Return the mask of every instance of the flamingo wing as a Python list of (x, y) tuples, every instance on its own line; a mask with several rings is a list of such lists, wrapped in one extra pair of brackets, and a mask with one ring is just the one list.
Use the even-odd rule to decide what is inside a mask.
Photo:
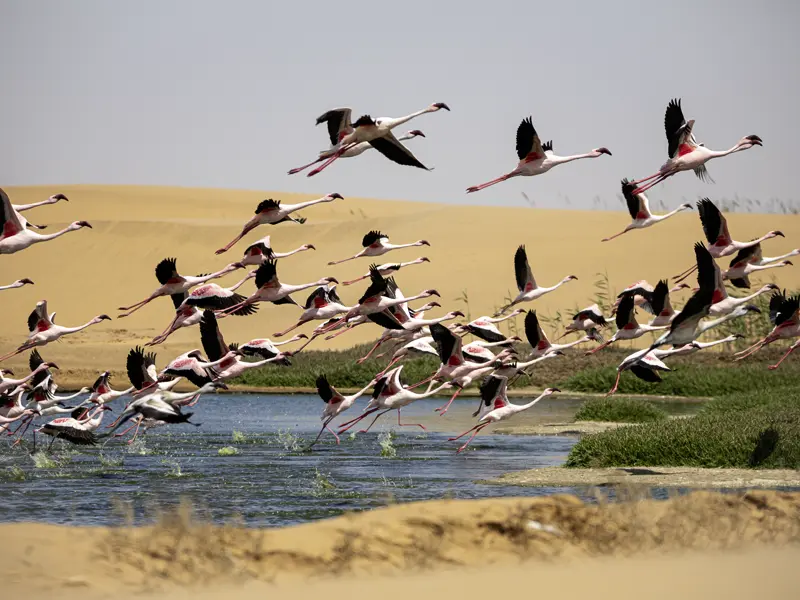
[(654, 315), (658, 316), (665, 312), (670, 315), (673, 311), (669, 299), (669, 286), (667, 280), (660, 280), (656, 286), (652, 294), (651, 306)]
[(637, 187), (627, 179), (622, 179), (621, 184), (622, 192), (630, 215), (633, 220), (643, 220), (652, 216), (649, 209), (649, 204), (644, 194), (633, 194), (633, 190)]
[(708, 198), (704, 198), (697, 202), (698, 211), (706, 239), (710, 245), (726, 246), (732, 244), (732, 239), (729, 233), (726, 219), (715, 205)]
[(729, 269), (742, 268), (749, 264), (759, 264), (763, 256), (760, 242), (756, 245), (749, 247), (740, 249), (736, 255), (729, 264)]
[(647, 366), (637, 363), (630, 367), (629, 371), (638, 378), (648, 382), (654, 383), (661, 382), (662, 379), (658, 372)]
[(618, 330), (624, 329), (632, 324), (636, 324), (635, 314), (634, 295), (630, 294), (626, 294), (620, 301), (615, 319), (615, 322)]
[(387, 289), (387, 281), (379, 272), (376, 265), (370, 265), (370, 278), (371, 282), (370, 285), (359, 300), (359, 304), (362, 304), (371, 298), (383, 295)]
[(156, 357), (155, 353), (146, 353), (142, 347), (137, 346), (129, 351), (126, 362), (126, 368), (129, 380), (136, 390), (142, 390), (145, 386), (155, 382), (157, 378), (155, 375), (155, 363)]
[(336, 398), (341, 398), (341, 396), (332, 385), (331, 386), (325, 374), (320, 374), (316, 380), (316, 385), (318, 394), (323, 401), (327, 404)]
[(670, 158), (674, 158), (680, 155), (692, 150), (698, 146), (692, 132), (694, 120), (686, 121), (682, 111), (680, 99), (673, 99), (669, 103), (665, 113), (664, 125), (668, 143), (668, 154)]
[(400, 165), (417, 167), (426, 170), (430, 170), (415, 157), (411, 151), (407, 148), (389, 131), (385, 136), (374, 139), (369, 142), (375, 149), (390, 160)]
[(698, 269), (698, 280), (699, 288), (688, 300), (682, 309), (671, 323), (670, 332), (674, 332), (683, 327), (696, 326), (702, 318), (708, 315), (711, 306), (713, 302), (714, 291), (716, 286), (716, 277), (714, 261), (707, 249), (698, 241), (694, 247)]
[[(530, 161), (540, 159), (544, 157), (544, 150), (540, 139), (532, 123), (532, 118), (528, 117), (522, 120), (518, 127), (516, 135), (516, 149), (518, 157), (520, 161)], [(552, 150), (552, 144), (550, 146)]]
[(258, 267), (256, 272), (255, 281), (256, 287), (260, 288), (268, 284), (277, 284), (279, 281), (277, 275), (276, 260), (269, 260)]
[(168, 283), (175, 283), (184, 280), (177, 271), (176, 264), (176, 258), (166, 258), (159, 262), (155, 269), (155, 275), (160, 284), (165, 285)]
[(380, 312), (374, 313), (367, 315), (368, 319), (386, 329), (397, 330), (403, 330), (404, 328), (398, 319), (388, 309)]
[(514, 259), (515, 275), (518, 290), (521, 292), (529, 292), (537, 287), (536, 282), (531, 270), (524, 245), (520, 245), (515, 253)]
[(209, 310), (204, 310), (200, 323), (201, 342), (204, 350), (210, 361), (214, 362), (221, 359), (229, 350), (219, 329), (216, 317), (213, 311)]
[(4, 190), (0, 187), (0, 239), (4, 239), (17, 234), (24, 230), (25, 228), (18, 212), (14, 209), (8, 196)]
[(372, 230), (365, 234), (362, 240), (362, 246), (366, 248), (374, 245), (377, 246), (381, 245), (383, 243), (388, 242), (389, 238), (388, 236), (377, 230)]
[(437, 323), (430, 326), (430, 331), (442, 364), (448, 365), (452, 362), (460, 365), (463, 361), (463, 356), (461, 351), (462, 341), (460, 337), (456, 335), (443, 325)]
[(330, 141), (332, 146), (336, 146), (342, 138), (353, 131), (351, 120), (352, 109), (347, 107), (331, 109), (316, 119), (316, 125), (326, 122)]
[(526, 338), (534, 350), (539, 349), (540, 344), (544, 344), (545, 347), (550, 345), (547, 338), (541, 327), (535, 310), (530, 310), (526, 315), (524, 325)]

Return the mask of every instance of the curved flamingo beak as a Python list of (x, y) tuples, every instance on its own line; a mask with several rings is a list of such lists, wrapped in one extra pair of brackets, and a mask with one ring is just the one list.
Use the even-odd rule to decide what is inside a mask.
[(332, 193), (328, 196), (334, 199), (343, 199), (343, 195), (342, 197), (339, 193)]
[(439, 103), (435, 103), (432, 105), (438, 109), (444, 109), (448, 111), (450, 111), (451, 110), (448, 105), (444, 103), (438, 102)]
[(414, 136), (426, 137), (424, 133), (420, 130), (411, 130), (410, 132), (409, 130), (409, 135)]
[(310, 244), (307, 244), (305, 245), (307, 249), (316, 250), (316, 247), (314, 245)]
[(110, 316), (103, 314), (98, 316), (98, 319), (103, 320), (112, 320)]
[(606, 154), (610, 156), (613, 154), (605, 147), (599, 147), (601, 148), (597, 148), (596, 151), (597, 152), (601, 154)]
[(85, 221), (79, 221), (78, 224), (79, 225), (82, 227), (84, 227), (93, 228), (91, 224), (89, 222)]
[(749, 140), (753, 145), (763, 146), (763, 140), (757, 135), (750, 135), (745, 137), (745, 139)]

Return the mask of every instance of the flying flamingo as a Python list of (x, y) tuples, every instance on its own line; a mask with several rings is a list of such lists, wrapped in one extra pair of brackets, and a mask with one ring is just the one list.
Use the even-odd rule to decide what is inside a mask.
[(514, 170), (498, 178), (485, 183), (467, 188), (467, 193), (475, 192), (517, 176), (534, 176), (544, 174), (556, 166), (580, 159), (600, 157), (605, 154), (610, 156), (611, 152), (605, 147), (597, 148), (588, 153), (568, 156), (558, 156), (554, 154), (552, 140), (542, 144), (540, 138), (533, 125), (531, 117), (522, 120), (518, 127), (516, 135), (516, 150), (520, 162)]
[(623, 195), (627, 204), (628, 210), (633, 221), (621, 232), (601, 240), (603, 242), (609, 241), (626, 233), (633, 230), (646, 228), (671, 217), (684, 210), (691, 210), (691, 204), (686, 203), (682, 204), (677, 208), (663, 215), (653, 215), (650, 210), (648, 199), (643, 193), (637, 194), (632, 193), (636, 186), (624, 178), (621, 183)]
[(515, 405), (509, 402), (507, 395), (507, 377), (490, 377), (481, 387), (481, 396), (484, 408), (483, 413), (479, 418), (478, 424), (458, 436), (449, 439), (448, 441), (455, 441), (468, 434), (472, 433), (465, 444), (458, 448), (457, 453), (461, 453), (470, 443), (480, 431), (491, 424), (506, 420), (532, 407), (542, 399), (560, 391), (558, 388), (546, 388), (542, 394), (527, 404)]
[(58, 365), (52, 362), (46, 363), (43, 361), (38, 364), (24, 377), (20, 379), (12, 379), (6, 376), (15, 374), (11, 369), (0, 369), (0, 396), (16, 388), (25, 384), (29, 381), (50, 368), (59, 369)]
[(273, 333), (274, 337), (280, 337), (308, 322), (314, 320), (328, 320), (340, 314), (348, 312), (352, 307), (345, 306), (337, 293), (334, 285), (326, 284), (318, 287), (309, 295), (304, 305), (304, 310), (297, 322), (290, 327), (280, 332)]
[(710, 308), (709, 312), (709, 316), (719, 316), (729, 314), (738, 307), (746, 304), (761, 295), (770, 291), (780, 289), (776, 284), (770, 283), (763, 286), (753, 294), (743, 297), (736, 297), (728, 296), (723, 284), (717, 288), (721, 293), (714, 298), (714, 302)]
[(176, 386), (180, 379), (176, 378), (169, 380), (160, 380), (155, 365), (156, 357), (156, 353), (145, 353), (144, 349), (137, 346), (129, 351), (126, 361), (126, 369), (129, 380), (135, 390), (132, 394), (134, 398), (140, 398), (157, 390), (162, 391), (169, 391)]
[(268, 235), (252, 244), (245, 249), (243, 258), (240, 263), (246, 266), (254, 265), (259, 266), (268, 260), (275, 260), (293, 255), (308, 250), (316, 250), (315, 246), (311, 244), (305, 244), (293, 250), (286, 252), (275, 252), (271, 245), (271, 236)]
[[(618, 294), (611, 311), (611, 316), (615, 315), (622, 298), (629, 294), (633, 293), (634, 297), (634, 306), (641, 308), (653, 315), (658, 316), (653, 309), (651, 302), (655, 289), (650, 283), (645, 280), (640, 280), (627, 287)], [(667, 291), (670, 293), (674, 293), (684, 289), (692, 289), (687, 283), (679, 283)]]
[[(392, 275), (404, 267), (431, 261), (426, 257), (421, 257), (413, 261), (396, 263), (388, 263), (377, 266), (378, 272), (383, 276)], [(366, 274), (352, 280), (342, 282), (342, 285), (350, 285), (371, 277), (368, 271)]]
[(665, 280), (660, 280), (654, 289), (648, 289), (649, 286), (633, 287), (627, 288), (621, 295), (630, 295), (635, 298), (640, 297), (644, 299), (643, 307), (655, 316), (647, 325), (654, 327), (668, 326), (678, 313), (672, 307), (669, 295), (670, 291), (668, 282)]
[[(736, 354), (736, 361), (739, 361), (753, 354), (762, 348), (780, 339), (787, 339), (800, 336), (800, 295), (787, 297), (785, 291), (773, 293), (770, 299), (769, 308), (769, 317), (774, 326), (772, 330), (763, 338), (748, 348)], [(787, 357), (794, 349), (790, 349), (783, 358)]]
[(290, 365), (289, 357), (298, 353), (304, 346), (299, 350), (291, 352), (281, 352), (277, 347), (284, 345), (303, 339), (308, 339), (307, 334), (298, 334), (287, 340), (280, 342), (274, 342), (266, 338), (261, 338), (253, 339), (239, 346), (239, 351), (246, 356), (258, 356), (264, 359), (276, 359), (274, 364), (286, 366)]
[(132, 386), (124, 390), (113, 390), (109, 384), (110, 372), (104, 371), (92, 385), (89, 401), (100, 405), (106, 404), (118, 398), (133, 392), (136, 388)]
[(345, 396), (338, 392), (329, 382), (325, 374), (320, 374), (316, 380), (316, 385), (318, 394), (325, 403), (325, 407), (322, 414), (323, 425), (318, 435), (308, 448), (312, 448), (319, 440), (325, 430), (328, 430), (335, 438), (338, 446), (340, 442), (340, 438), (330, 427), (330, 422), (336, 417), (351, 407), (359, 397), (360, 397), (374, 384), (374, 380), (369, 382), (366, 386), (353, 395)]
[(507, 315), (502, 317), (495, 318), (487, 316), (481, 316), (467, 324), (458, 326), (458, 333), (463, 334), (471, 334), (479, 338), (488, 342), (501, 342), (508, 339), (494, 324), (507, 320), (525, 312), (523, 309), (516, 309)]
[(668, 143), (668, 152), (669, 160), (660, 167), (659, 171), (648, 177), (632, 182), (638, 186), (632, 193), (640, 194), (675, 174), (682, 171), (693, 170), (701, 181), (711, 180), (705, 165), (709, 160), (751, 148), (756, 145), (762, 146), (762, 139), (756, 135), (749, 135), (741, 139), (730, 149), (723, 151), (714, 151), (697, 142), (693, 133), (694, 120), (686, 121), (682, 112), (680, 99), (674, 99), (669, 102), (666, 110), (664, 122), (666, 135)]
[(0, 291), (9, 289), (13, 289), (21, 287), (27, 284), (33, 285), (35, 283), (30, 279), (24, 278), (14, 282), (11, 284), (3, 286), (0, 286)]
[[(320, 152), (318, 157), (315, 161), (300, 167), (291, 169), (288, 174), (295, 174), (332, 157), (338, 149), (338, 141), (340, 133), (348, 128), (350, 129), (344, 134), (352, 132), (352, 124), (350, 124), (350, 109), (345, 109), (347, 112), (345, 119), (337, 118), (328, 121), (328, 124), (330, 132), (331, 148), (325, 151)], [(341, 154), (340, 158), (347, 158), (356, 157), (375, 147), (369, 142), (359, 142), (346, 150)], [(396, 139), (400, 142), (418, 137), (426, 137), (422, 131), (418, 130), (411, 130)], [(318, 119), (317, 125), (323, 122)]]
[(332, 202), (336, 199), (344, 199), (339, 193), (331, 193), (318, 199), (291, 205), (282, 205), (280, 200), (266, 199), (260, 202), (256, 208), (254, 216), (244, 224), (240, 233), (225, 246), (217, 250), (215, 254), (222, 254), (231, 248), (249, 232), (260, 225), (272, 225), (288, 221), (304, 224), (307, 220), (301, 216), (297, 218), (290, 216), (294, 212), (322, 203)]
[(225, 275), (233, 271), (245, 267), (240, 263), (231, 263), (219, 271), (210, 274), (199, 276), (183, 276), (178, 273), (175, 258), (166, 258), (159, 262), (155, 269), (156, 278), (161, 285), (145, 299), (130, 306), (124, 307), (119, 307), (119, 310), (127, 312), (118, 316), (120, 318), (125, 317), (135, 312), (153, 300), (163, 296), (171, 296), (185, 293), (192, 288)]
[(51, 240), (70, 232), (78, 230), (85, 227), (92, 228), (87, 221), (75, 221), (62, 230), (51, 234), (38, 234), (27, 228), (27, 223), (14, 208), (5, 191), (0, 188), (0, 254), (12, 254), (28, 248), (34, 244)]
[(27, 321), (29, 332), (28, 340), (12, 352), (0, 357), (1, 362), (18, 354), (38, 346), (42, 346), (59, 339), (63, 336), (75, 333), (106, 320), (112, 320), (109, 316), (103, 314), (93, 318), (85, 324), (75, 327), (66, 327), (54, 324), (55, 312), (48, 316), (46, 299), (36, 303), (36, 307), (29, 316)]
[(384, 117), (373, 119), (368, 115), (364, 115), (351, 124), (350, 122), (351, 108), (339, 108), (328, 111), (317, 119), (317, 124), (327, 121), (331, 141), (334, 145), (331, 155), (320, 166), (309, 172), (308, 177), (316, 175), (342, 156), (349, 150), (361, 143), (368, 143), (389, 159), (398, 164), (426, 169), (413, 155), (410, 151), (401, 144), (392, 132), (394, 128), (421, 115), (443, 109), (451, 111), (445, 103), (435, 103), (424, 109), (399, 118)]
[(256, 271), (255, 282), (257, 289), (252, 295), (238, 303), (222, 311), (222, 315), (232, 314), (248, 306), (261, 302), (271, 302), (276, 305), (283, 304), (298, 304), (291, 298), (291, 294), (313, 287), (322, 286), (338, 282), (334, 277), (326, 277), (314, 282), (296, 285), (282, 283), (277, 276), (277, 262), (272, 260), (261, 265)]
[(585, 353), (585, 355), (591, 355), (618, 341), (635, 339), (644, 335), (645, 333), (664, 329), (667, 326), (658, 326), (640, 325), (637, 321), (635, 315), (635, 308), (633, 295), (626, 295), (621, 300), (615, 319), (617, 330), (614, 334), (608, 341)]
[(760, 243), (748, 248), (741, 249), (731, 261), (727, 270), (723, 272), (723, 280), (728, 280), (737, 288), (750, 288), (749, 275), (755, 272), (775, 268), (794, 265), (790, 260), (783, 260), (793, 256), (800, 255), (800, 249), (795, 249), (783, 255), (774, 257), (764, 257)]
[(531, 358), (537, 358), (556, 351), (562, 351), (574, 346), (591, 341), (599, 341), (597, 334), (595, 329), (590, 329), (588, 334), (577, 340), (564, 344), (554, 344), (549, 341), (539, 322), (535, 309), (528, 312), (525, 318), (525, 333), (528, 341), (532, 348)]
[[(753, 247), (765, 240), (777, 237), (785, 237), (781, 231), (771, 231), (759, 238), (746, 242), (734, 241), (729, 233), (726, 219), (715, 205), (706, 197), (696, 203), (704, 233), (708, 243), (707, 249), (713, 258), (720, 258), (731, 255), (741, 250)], [(680, 282), (696, 270), (696, 264), (674, 278)]]
[(596, 303), (581, 310), (572, 317), (573, 321), (566, 326), (565, 333), (556, 340), (557, 341), (572, 333), (579, 332), (586, 332), (597, 329), (599, 327), (606, 327), (608, 324), (599, 307)]
[[(53, 437), (47, 449), (48, 451), (57, 438), (63, 439), (75, 445), (95, 445), (98, 438), (90, 428), (76, 418), (72, 416), (71, 417), (57, 418), (45, 424), (35, 431)], [(110, 410), (109, 406), (101, 406), (97, 408), (101, 415), (106, 410)], [(75, 411), (84, 412), (84, 409), (80, 408)]]
[(218, 371), (214, 368), (223, 364), (227, 361), (235, 358), (236, 354), (232, 349), (224, 353), (215, 360), (207, 361), (199, 350), (195, 349), (180, 355), (171, 361), (158, 375), (159, 379), (167, 377), (183, 377), (199, 388), (217, 379)]
[[(328, 262), (328, 266), (338, 264), (364, 256), (371, 257), (381, 256), (392, 250), (409, 247), (420, 246), (430, 246), (429, 242), (425, 240), (419, 240), (413, 243), (399, 244), (390, 244), (388, 236), (378, 231), (374, 230), (369, 232), (363, 237), (362, 242), (363, 250), (352, 256), (347, 258)], [(382, 268), (376, 267), (380, 272)], [(381, 276), (387, 273), (381, 272)], [(393, 270), (399, 270), (399, 267)], [(390, 272), (388, 268), (386, 272)], [(360, 279), (365, 279), (365, 276)]]
[[(234, 292), (257, 274), (255, 270), (249, 273), (241, 280), (229, 288), (224, 288), (213, 283), (208, 283), (194, 290), (190, 293), (173, 294), (171, 297), (176, 310), (175, 317), (164, 331), (144, 345), (150, 346), (162, 343), (175, 331), (183, 327), (198, 325), (202, 317), (202, 310), (210, 309), (219, 310), (228, 308), (243, 301), (245, 297)], [(247, 305), (230, 314), (237, 316), (245, 316), (253, 314), (259, 310), (257, 306)]]
[(514, 257), (514, 264), (516, 281), (519, 292), (518, 296), (510, 303), (499, 310), (494, 316), (497, 317), (513, 306), (519, 303), (533, 301), (539, 298), (545, 294), (553, 291), (562, 285), (570, 281), (579, 279), (573, 275), (567, 276), (554, 286), (550, 287), (542, 287), (537, 285), (531, 270), (524, 245), (520, 245), (517, 250)]

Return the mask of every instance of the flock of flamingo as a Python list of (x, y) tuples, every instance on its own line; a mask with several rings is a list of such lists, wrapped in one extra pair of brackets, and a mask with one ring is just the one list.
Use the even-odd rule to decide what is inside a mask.
[[(747, 242), (733, 240), (722, 212), (707, 198), (696, 203), (706, 242), (694, 244), (694, 264), (676, 277), (674, 283), (638, 281), (621, 292), (608, 318), (595, 303), (575, 314), (564, 335), (581, 335), (568, 343), (550, 342), (534, 310), (510, 309), (534, 301), (577, 278), (570, 275), (548, 288), (536, 282), (523, 244), (515, 251), (514, 264), (518, 296), (492, 316), (482, 316), (468, 323), (455, 322), (465, 314), (453, 310), (438, 318), (425, 318), (426, 311), (441, 304), (432, 300), (414, 310), (409, 303), (440, 296), (433, 288), (406, 297), (394, 279), (397, 271), (430, 261), (424, 257), (406, 262), (371, 264), (363, 275), (341, 285), (354, 285), (367, 279), (368, 285), (355, 305), (347, 306), (337, 294), (338, 279), (331, 276), (300, 284), (287, 284), (278, 277), (279, 260), (315, 247), (309, 244), (284, 253), (274, 250), (269, 235), (245, 247), (242, 258), (211, 274), (194, 277), (180, 274), (176, 258), (165, 258), (154, 268), (159, 287), (142, 300), (120, 309), (122, 319), (160, 297), (170, 297), (176, 314), (163, 332), (143, 346), (130, 349), (126, 366), (131, 386), (123, 390), (111, 389), (108, 372), (101, 373), (93, 385), (70, 396), (58, 396), (53, 371), (59, 367), (41, 356), (38, 348), (111, 318), (102, 314), (77, 327), (57, 325), (44, 300), (39, 301), (28, 318), (29, 338), (0, 358), (0, 362), (29, 350), (30, 373), (17, 380), (9, 369), (0, 369), (0, 429), (21, 440), (34, 420), (56, 416), (33, 430), (34, 446), (36, 432), (77, 444), (96, 444), (100, 439), (123, 436), (132, 430), (131, 443), (142, 429), (187, 422), (193, 413), (182, 410), (196, 404), (201, 394), (225, 388), (225, 382), (267, 364), (290, 366), (291, 358), (317, 338), (330, 339), (365, 324), (376, 324), (384, 330), (362, 361), (384, 344), (392, 347), (390, 363), (354, 394), (345, 396), (321, 373), (315, 384), (324, 403), (321, 428), (311, 446), (328, 430), (339, 444), (339, 436), (373, 414), (372, 422), (360, 432), (367, 432), (382, 414), (397, 411), (397, 425), (425, 428), (422, 424), (401, 422), (401, 408), (450, 388), (453, 396), (436, 411), (443, 416), (460, 392), (474, 382), (480, 382), (480, 402), (474, 426), (450, 441), (470, 436), (456, 451), (461, 453), (483, 428), (514, 416), (559, 390), (551, 387), (527, 404), (512, 404), (507, 397), (507, 384), (541, 361), (563, 356), (568, 348), (590, 342), (598, 344), (586, 354), (595, 353), (618, 341), (636, 339), (651, 331), (660, 334), (650, 346), (632, 353), (618, 365), (616, 382), (608, 394), (615, 393), (625, 370), (646, 381), (659, 382), (669, 356), (689, 354), (737, 339), (737, 334), (708, 342), (697, 341), (701, 334), (728, 321), (761, 311), (749, 302), (758, 295), (772, 291), (769, 308), (773, 331), (737, 355), (739, 361), (778, 340), (800, 337), (800, 296), (788, 296), (771, 283), (742, 298), (727, 295), (725, 281), (738, 288), (750, 288), (750, 274), (792, 264), (788, 259), (800, 250), (776, 257), (763, 257), (761, 243), (784, 233), (774, 231)], [(686, 203), (663, 215), (652, 214), (645, 191), (677, 173), (692, 170), (702, 181), (711, 180), (705, 165), (713, 159), (763, 145), (758, 135), (746, 135), (728, 150), (714, 151), (697, 142), (693, 132), (694, 120), (685, 121), (679, 99), (669, 102), (664, 119), (669, 158), (652, 176), (620, 183), (632, 221), (624, 230), (601, 241), (606, 242), (633, 230), (651, 227), (692, 206)], [(309, 164), (288, 171), (292, 175), (314, 166), (307, 176), (315, 176), (341, 158), (353, 158), (372, 148), (399, 165), (427, 168), (400, 142), (425, 135), (417, 129), (397, 138), (392, 130), (420, 115), (450, 109), (445, 103), (437, 103), (401, 118), (373, 118), (366, 115), (351, 123), (351, 108), (330, 109), (315, 121), (326, 125), (331, 145)], [(279, 342), (257, 338), (240, 344), (226, 343), (220, 325), (225, 318), (251, 316), (266, 302), (299, 306), (298, 321), (272, 337), (280, 338), (311, 321), (322, 321), (313, 331)], [(557, 156), (550, 141), (543, 144), (530, 118), (521, 121), (516, 133), (517, 167), (500, 177), (466, 189), (470, 194), (518, 176), (536, 176), (571, 161), (612, 155), (602, 146), (584, 154)], [(51, 235), (37, 233), (46, 227), (28, 222), (21, 214), (38, 206), (69, 200), (61, 193), (35, 204), (14, 205), (3, 190), (0, 254), (10, 254), (92, 225), (80, 220)], [(216, 254), (226, 253), (258, 226), (306, 222), (297, 211), (344, 198), (333, 193), (312, 201), (290, 205), (271, 199), (263, 200), (238, 234)], [(186, 351), (159, 370), (154, 353), (145, 349), (162, 343), (179, 328), (199, 326), (202, 349)], [(395, 245), (381, 231), (368, 231), (355, 255), (327, 263), (331, 266), (361, 258), (373, 259), (402, 248), (431, 245), (425, 240)], [(439, 357), (442, 365), (427, 378), (412, 385), (403, 384), (401, 360), (420, 353)], [(522, 313), (530, 355), (522, 361), (514, 348), (521, 338), (504, 336), (496, 324)], [(331, 423), (371, 389), (371, 398), (362, 413), (332, 430)], [(121, 396), (130, 398), (117, 420), (98, 434), (109, 404)], [(212, 281), (246, 266), (256, 267), (234, 285), (226, 289)], [(692, 294), (680, 310), (674, 309), (669, 294), (691, 288)], [(183, 394), (172, 390), (183, 379), (198, 389)], [(617, 329), (606, 341), (600, 333), (613, 317)], [(246, 297), (237, 291), (252, 278), (256, 289)], [(637, 307), (654, 317), (646, 324), (636, 321)], [(310, 289), (310, 293), (301, 307), (292, 295)], [(34, 284), (30, 279), (21, 279), (0, 290)], [(88, 397), (74, 408), (64, 403), (87, 393)], [(776, 368), (800, 345), (797, 341), (771, 369)], [(727, 269), (721, 269), (715, 260), (733, 256)], [(283, 351), (280, 346), (305, 340), (299, 348)], [(696, 288), (683, 281), (696, 271)], [(467, 343), (463, 338), (469, 334), (477, 340)], [(426, 383), (425, 391), (413, 391)]]

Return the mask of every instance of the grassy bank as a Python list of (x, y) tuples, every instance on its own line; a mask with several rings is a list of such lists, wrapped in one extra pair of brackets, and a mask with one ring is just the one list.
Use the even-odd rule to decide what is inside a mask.
[(733, 394), (711, 400), (696, 417), (630, 426), (583, 438), (571, 451), (566, 463), (566, 467), (664, 466), (751, 468), (800, 468), (800, 392), (796, 386)]
[(574, 417), (575, 421), (598, 421), (605, 422), (638, 423), (661, 421), (667, 419), (667, 413), (662, 409), (647, 401), (625, 398), (598, 398), (586, 401), (580, 408)]

